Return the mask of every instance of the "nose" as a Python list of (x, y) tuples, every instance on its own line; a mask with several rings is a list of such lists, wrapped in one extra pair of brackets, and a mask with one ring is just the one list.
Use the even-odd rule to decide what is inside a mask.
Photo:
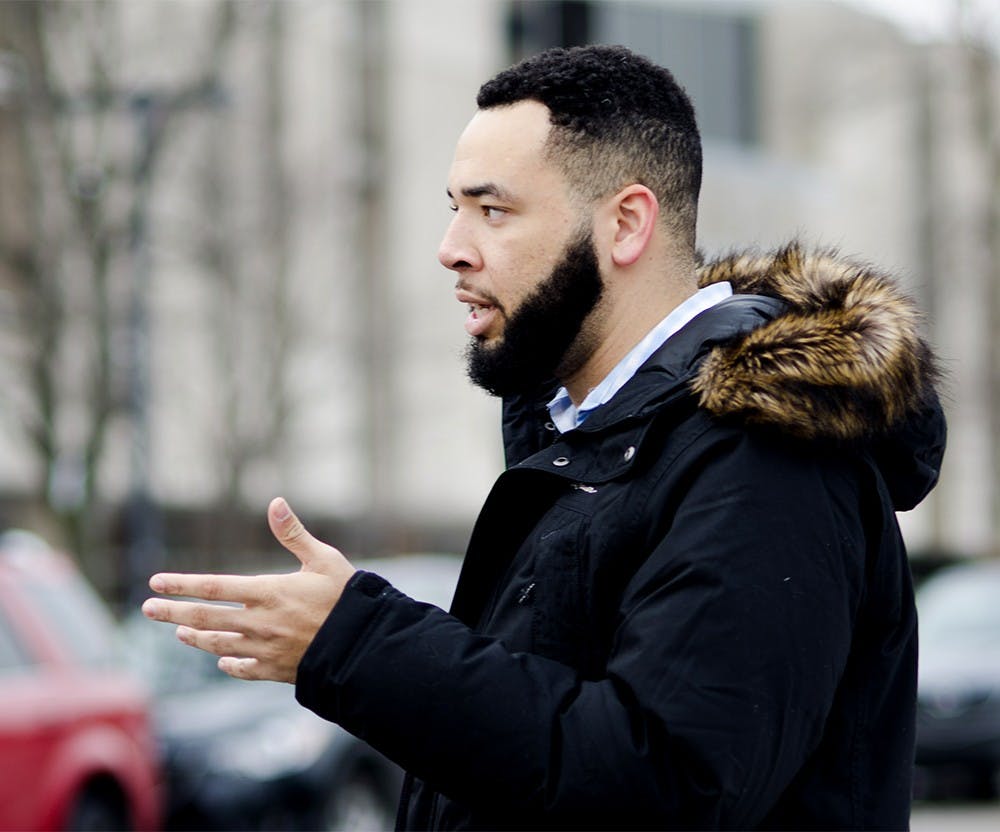
[(438, 252), (438, 258), (440, 263), (447, 268), (455, 271), (476, 270), (482, 267), (481, 257), (468, 232), (460, 215), (456, 214), (449, 225), (441, 241)]

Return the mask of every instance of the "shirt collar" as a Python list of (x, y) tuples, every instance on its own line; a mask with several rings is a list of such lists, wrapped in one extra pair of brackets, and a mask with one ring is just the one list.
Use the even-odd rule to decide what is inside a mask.
[(580, 426), (591, 412), (606, 403), (631, 379), (642, 364), (672, 336), (699, 314), (731, 296), (733, 292), (730, 282), (721, 281), (700, 289), (676, 307), (633, 348), (624, 357), (597, 386), (591, 389), (579, 408), (572, 402), (566, 387), (561, 387), (548, 405), (552, 421), (561, 434)]

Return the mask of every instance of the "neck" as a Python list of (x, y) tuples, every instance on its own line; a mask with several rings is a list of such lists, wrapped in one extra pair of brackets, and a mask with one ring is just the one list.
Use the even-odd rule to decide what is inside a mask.
[(651, 283), (646, 291), (639, 291), (637, 284), (629, 284), (631, 290), (626, 297), (616, 297), (610, 292), (586, 323), (579, 342), (589, 341), (595, 345), (586, 358), (577, 368), (565, 367), (557, 374), (574, 404), (580, 406), (590, 391), (604, 380), (614, 367), (654, 328), (674, 309), (694, 294), (697, 289), (693, 269), (688, 277), (664, 282), (662, 278), (655, 284)]

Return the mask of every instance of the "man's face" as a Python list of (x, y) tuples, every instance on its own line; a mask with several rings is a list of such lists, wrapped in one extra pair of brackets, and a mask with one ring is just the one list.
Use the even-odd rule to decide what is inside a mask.
[(540, 384), (554, 377), (564, 378), (578, 370), (589, 356), (596, 343), (583, 325), (601, 297), (603, 286), (591, 233), (579, 234), (566, 245), (563, 255), (547, 276), (509, 315), (500, 309), (505, 323), (502, 337), (491, 342), (477, 337), (470, 343), (467, 353), (469, 377), (474, 383), (494, 395), (505, 395), (530, 392)]
[(578, 208), (574, 208), (564, 175), (543, 156), (549, 125), (547, 107), (529, 100), (514, 105), (478, 112), (459, 139), (449, 177), (448, 190), (454, 217), (440, 246), (439, 260), (457, 273), (456, 298), (471, 310), (464, 326), (473, 340), (468, 353), (470, 378), (491, 392), (501, 394), (527, 391), (544, 379), (576, 371), (585, 362), (594, 338), (577, 335), (601, 294), (600, 272), (591, 236)]

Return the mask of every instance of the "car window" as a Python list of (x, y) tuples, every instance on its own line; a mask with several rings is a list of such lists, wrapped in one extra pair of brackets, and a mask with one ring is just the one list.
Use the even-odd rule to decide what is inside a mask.
[(175, 636), (175, 628), (147, 619), (139, 613), (125, 619), (122, 630), (125, 657), (132, 671), (146, 682), (157, 694), (171, 694), (202, 689), (207, 686), (234, 681), (218, 669), (216, 656), (181, 643)]
[(0, 675), (6, 675), (27, 667), (35, 663), (15, 632), (12, 624), (5, 610), (0, 606)]
[(24, 582), (24, 589), (31, 601), (47, 621), (76, 661), (87, 666), (106, 667), (113, 665), (117, 659), (114, 623), (110, 615), (95, 592), (82, 581), (69, 579), (47, 580), (29, 579)]
[(937, 645), (946, 646), (950, 644), (979, 645), (1000, 644), (1000, 605), (996, 602), (1000, 594), (1000, 581), (987, 575), (953, 574), (943, 575), (937, 580), (931, 579), (918, 594), (918, 608), (920, 619), (920, 637), (924, 646)]

